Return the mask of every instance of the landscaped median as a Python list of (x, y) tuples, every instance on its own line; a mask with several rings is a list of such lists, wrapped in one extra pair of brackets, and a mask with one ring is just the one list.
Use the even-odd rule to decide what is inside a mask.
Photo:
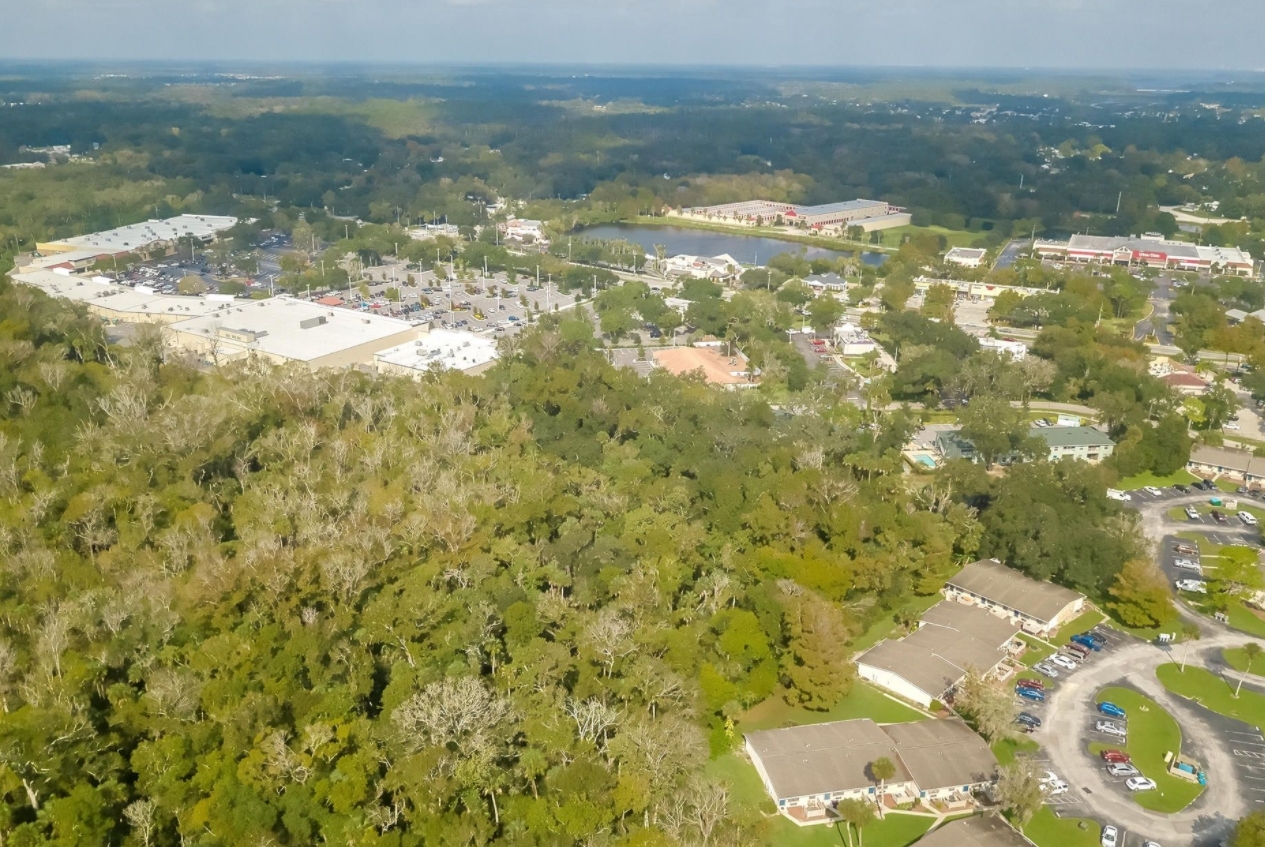
[(1040, 847), (1099, 847), (1102, 828), (1097, 822), (1090, 820), (1057, 817), (1048, 806), (1042, 806), (1023, 829), (1023, 834)]
[[(1110, 701), (1124, 709), (1127, 715), (1127, 742), (1123, 746), (1142, 775), (1155, 781), (1157, 788), (1151, 791), (1131, 792), (1132, 799), (1145, 809), (1163, 813), (1174, 813), (1186, 807), (1202, 793), (1203, 786), (1169, 775), (1164, 757), (1167, 752), (1180, 753), (1182, 737), (1180, 728), (1175, 719), (1155, 702), (1133, 690), (1119, 687), (1108, 687), (1099, 692), (1096, 702)], [(1117, 741), (1093, 742), (1089, 750), (1096, 755), (1103, 749), (1122, 747)]]
[(1244, 722), (1257, 727), (1265, 725), (1265, 697), (1246, 687), (1241, 690), (1238, 697), (1234, 696), (1238, 681), (1237, 674), (1232, 672), (1223, 677), (1210, 672), (1203, 668), (1188, 665), (1184, 672), (1175, 663), (1158, 666), (1156, 676), (1168, 691), (1191, 700), (1212, 711)]

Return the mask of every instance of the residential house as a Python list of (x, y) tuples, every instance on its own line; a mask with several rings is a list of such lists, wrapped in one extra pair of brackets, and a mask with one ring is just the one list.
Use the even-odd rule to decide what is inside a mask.
[(1034, 843), (1016, 830), (1001, 815), (985, 814), (950, 821), (929, 832), (916, 842), (916, 847), (1037, 847)]
[(1190, 459), (1185, 467), (1193, 473), (1210, 478), (1223, 477), (1247, 484), (1256, 484), (1265, 483), (1265, 458), (1255, 456), (1251, 451), (1232, 448), (1197, 445), (1192, 448)]
[(1087, 600), (1083, 594), (1049, 582), (1032, 579), (994, 559), (983, 559), (967, 565), (957, 574), (949, 579), (942, 590), (947, 599), (985, 610), (1032, 634), (1046, 636), (1081, 613)]
[(918, 629), (903, 638), (884, 640), (855, 658), (860, 677), (906, 700), (928, 709), (935, 700), (940, 700), (972, 670), (982, 675), (990, 675), (1010, 654), (1010, 645), (1020, 626), (980, 609), (957, 603), (939, 602), (924, 613)]

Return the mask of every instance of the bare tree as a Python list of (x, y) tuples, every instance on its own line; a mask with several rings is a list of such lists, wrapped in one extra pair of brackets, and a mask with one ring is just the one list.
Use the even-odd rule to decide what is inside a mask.
[(149, 847), (156, 826), (155, 821), (156, 804), (148, 798), (142, 798), (125, 807), (123, 814), (134, 833), (144, 847)]
[(461, 747), (483, 747), (487, 742), (489, 733), (514, 717), (511, 702), (493, 692), (478, 678), (466, 676), (432, 683), (400, 705), (392, 714), (392, 718), (406, 746), (418, 750), (428, 744), (437, 745), (455, 744)]

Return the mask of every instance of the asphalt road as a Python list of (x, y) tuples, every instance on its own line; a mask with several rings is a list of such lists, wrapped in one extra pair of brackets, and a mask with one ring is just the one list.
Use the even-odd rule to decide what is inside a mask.
[(1147, 319), (1138, 322), (1135, 328), (1135, 340), (1144, 341), (1154, 334), (1158, 345), (1171, 346), (1174, 340), (1170, 325), (1170, 304), (1176, 292), (1172, 277), (1162, 273), (1154, 279), (1155, 287), (1150, 298), (1150, 302), (1153, 311)]

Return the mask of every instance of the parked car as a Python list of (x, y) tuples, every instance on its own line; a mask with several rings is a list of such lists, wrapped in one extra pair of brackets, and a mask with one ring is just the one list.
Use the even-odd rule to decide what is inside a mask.
[(1045, 687), (1044, 683), (1039, 680), (1032, 678), (1017, 679), (1017, 685), (1033, 688), (1044, 691)]
[(1052, 679), (1057, 679), (1060, 672), (1047, 662), (1045, 660), (1034, 665), (1033, 669)]
[(1042, 726), (1042, 720), (1038, 717), (1028, 712), (1020, 712), (1017, 716), (1016, 720), (1020, 723), (1036, 728)]
[(1177, 590), (1195, 593), (1207, 594), (1207, 586), (1206, 582), (1199, 580), (1183, 579), (1175, 581), (1175, 586)]
[(1190, 487), (1184, 484), (1175, 484), (1173, 487), (1178, 493), (1183, 494), (1189, 493)]
[(1105, 495), (1110, 499), (1122, 502), (1127, 502), (1131, 500), (1131, 496), (1127, 493), (1119, 490), (1108, 488)]
[(1065, 655), (1061, 654), (1050, 656), (1048, 660), (1049, 661), (1069, 671), (1077, 669), (1076, 663)]
[(1226, 524), (1228, 521), (1226, 516), (1216, 509), (1210, 511), (1210, 516), (1219, 524)]
[(1098, 704), (1098, 711), (1102, 714), (1116, 718), (1124, 718), (1126, 714), (1125, 710), (1119, 706), (1108, 701), (1103, 701)]
[(1237, 516), (1241, 522), (1248, 526), (1256, 526), (1258, 522), (1257, 518), (1249, 512), (1240, 510), (1237, 514)]
[(1123, 751), (1116, 749), (1105, 749), (1099, 754), (1104, 761), (1111, 763), (1123, 763), (1127, 764), (1131, 762), (1131, 757)]
[(1140, 776), (1130, 778), (1126, 782), (1126, 787), (1132, 791), (1142, 791), (1155, 790), (1157, 786), (1155, 782), (1148, 778)]
[(1089, 639), (1098, 645), (1099, 650), (1106, 646), (1107, 642), (1105, 637), (1094, 631), (1088, 631), (1080, 634), (1082, 636)]
[(1112, 721), (1097, 721), (1094, 728), (1099, 732), (1121, 738), (1127, 737), (1127, 733), (1124, 727)]
[(1021, 686), (1017, 686), (1015, 690), (1016, 694), (1021, 697), (1036, 702), (1044, 702), (1045, 698), (1045, 694), (1041, 691), (1031, 688)]
[(1118, 831), (1115, 826), (1108, 825), (1103, 827), (1100, 841), (1101, 847), (1117, 847)]
[(1042, 786), (1048, 796), (1056, 796), (1067, 792), (1070, 787), (1065, 781), (1057, 780), (1056, 781), (1046, 782)]
[(1210, 491), (1216, 489), (1216, 484), (1210, 479), (1205, 479), (1194, 483), (1194, 487), (1206, 491)]
[(1091, 652), (1089, 648), (1079, 643), (1070, 643), (1064, 647), (1071, 655), (1082, 661), (1088, 657)]
[(1197, 509), (1193, 506), (1187, 506), (1184, 511), (1188, 519), (1195, 520), (1199, 519), (1199, 513)]
[(1179, 543), (1174, 545), (1174, 552), (1180, 555), (1187, 556), (1199, 556), (1199, 548), (1189, 545)]
[(1102, 643), (1100, 639), (1096, 639), (1088, 634), (1078, 634), (1072, 636), (1070, 640), (1075, 644), (1083, 646), (1094, 651), (1100, 651), (1102, 648)]
[(1107, 766), (1107, 772), (1114, 777), (1126, 777), (1135, 776), (1139, 774), (1138, 770), (1130, 764), (1126, 763), (1112, 763)]
[(1158, 487), (1152, 486), (1146, 486), (1143, 490), (1152, 495), (1157, 496), (1161, 496), (1163, 492)]
[(1190, 559), (1182, 558), (1174, 559), (1173, 565), (1175, 568), (1193, 571), (1198, 573), (1202, 573), (1202, 565)]

